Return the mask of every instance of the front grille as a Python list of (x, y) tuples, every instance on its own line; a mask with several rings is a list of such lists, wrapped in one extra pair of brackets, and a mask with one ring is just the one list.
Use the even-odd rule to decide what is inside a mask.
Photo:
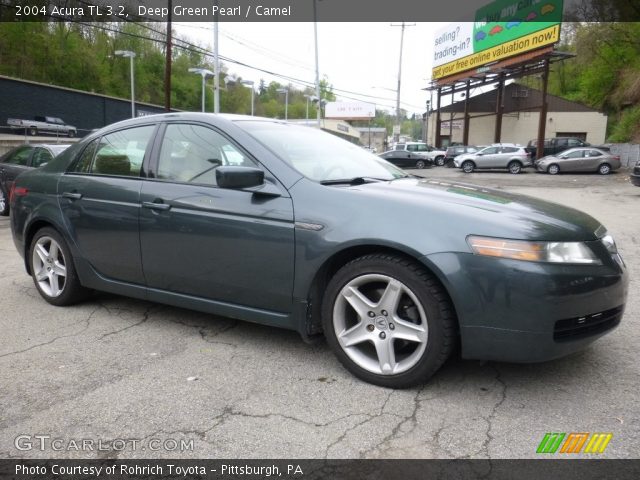
[(602, 333), (613, 328), (619, 324), (624, 310), (624, 306), (620, 306), (609, 310), (589, 315), (568, 319), (559, 320), (555, 323), (554, 332), (554, 340), (560, 342), (570, 341), (579, 339)]

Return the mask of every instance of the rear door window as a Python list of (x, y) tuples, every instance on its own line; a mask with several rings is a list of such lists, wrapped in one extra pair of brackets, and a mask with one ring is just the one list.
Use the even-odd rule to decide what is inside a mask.
[(149, 125), (150, 126), (137, 127), (119, 131), (103, 136), (98, 143), (96, 153), (92, 163), (90, 173), (104, 175), (129, 176), (139, 176), (147, 147), (153, 135), (155, 126)]

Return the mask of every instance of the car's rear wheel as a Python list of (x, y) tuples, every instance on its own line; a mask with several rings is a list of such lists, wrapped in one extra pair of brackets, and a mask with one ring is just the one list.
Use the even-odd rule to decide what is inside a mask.
[(558, 165), (556, 164), (551, 164), (547, 169), (547, 173), (554, 175), (558, 174), (560, 171), (560, 169)]
[(508, 165), (508, 169), (511, 174), (518, 174), (521, 172), (522, 168), (522, 164), (518, 161), (511, 161)]
[(462, 170), (466, 173), (471, 173), (473, 172), (475, 168), (475, 164), (471, 161), (469, 160), (462, 162)]
[(443, 156), (437, 156), (435, 159), (435, 164), (438, 166), (444, 166), (445, 162), (445, 160)]
[(73, 138), (75, 135), (75, 131), (71, 130), (70, 129), (67, 133), (69, 138)]
[(372, 254), (355, 259), (341, 268), (329, 282), (322, 304), (323, 327), (329, 344), (339, 360), (351, 373), (368, 382), (390, 388), (406, 388), (424, 382), (437, 371), (453, 350), (455, 332), (453, 308), (445, 291), (436, 279), (422, 267), (413, 261), (389, 254)]
[(611, 167), (609, 164), (603, 163), (605, 164), (601, 164), (598, 169), (598, 173), (602, 175), (606, 175), (610, 173), (611, 171)]
[(0, 216), (7, 216), (9, 213), (9, 203), (8, 198), (5, 192), (3, 187), (0, 185)]
[(425, 161), (423, 160), (418, 160), (416, 163), (416, 168), (420, 169), (424, 169), (426, 165)]
[(36, 136), (38, 133), (38, 129), (35, 127), (30, 127), (29, 130), (29, 134), (32, 136)]
[(30, 268), (35, 285), (41, 296), (49, 303), (59, 306), (71, 305), (85, 298), (88, 291), (81, 285), (76, 272), (68, 246), (60, 234), (54, 229), (47, 227), (38, 231), (32, 240), (29, 253)]

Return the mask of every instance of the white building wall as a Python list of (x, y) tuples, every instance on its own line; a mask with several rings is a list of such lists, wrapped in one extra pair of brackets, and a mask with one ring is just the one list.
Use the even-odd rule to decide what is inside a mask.
[[(545, 138), (555, 137), (560, 133), (578, 133), (582, 132), (586, 133), (586, 141), (595, 144), (605, 143), (606, 135), (607, 117), (599, 112), (548, 112)], [(503, 114), (501, 141), (525, 145), (531, 140), (537, 137), (539, 118), (539, 112), (521, 112), (515, 113)], [(469, 143), (473, 145), (484, 145), (493, 143), (495, 128), (495, 115), (473, 118), (477, 113), (472, 115), (470, 126)], [(432, 144), (435, 140), (435, 131), (436, 115), (432, 114), (430, 118), (428, 143)], [(462, 128), (452, 128), (453, 142), (462, 142), (463, 138)], [(454, 126), (458, 123), (463, 123), (463, 115), (460, 113), (454, 116)], [(449, 122), (449, 113), (443, 113), (442, 122)], [(441, 131), (441, 135), (449, 135), (449, 128), (445, 127)]]

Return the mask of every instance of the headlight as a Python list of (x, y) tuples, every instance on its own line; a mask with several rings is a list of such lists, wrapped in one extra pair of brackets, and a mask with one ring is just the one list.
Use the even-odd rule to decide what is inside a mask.
[(612, 236), (610, 235), (606, 235), (600, 239), (608, 251), (612, 254), (617, 254), (618, 252), (616, 244)]
[(488, 237), (468, 236), (467, 241), (473, 252), (478, 255), (536, 262), (580, 264), (601, 264), (601, 262), (583, 242), (535, 242), (494, 238)]

